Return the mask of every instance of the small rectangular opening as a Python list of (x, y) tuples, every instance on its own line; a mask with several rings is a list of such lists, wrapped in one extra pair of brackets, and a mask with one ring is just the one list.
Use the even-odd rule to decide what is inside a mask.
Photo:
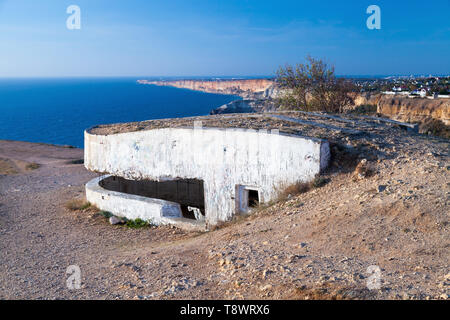
[(251, 208), (257, 207), (259, 204), (259, 192), (256, 190), (248, 190), (248, 207)]
[(255, 186), (236, 185), (236, 212), (246, 214), (250, 213), (254, 208), (258, 207), (261, 201), (259, 188)]

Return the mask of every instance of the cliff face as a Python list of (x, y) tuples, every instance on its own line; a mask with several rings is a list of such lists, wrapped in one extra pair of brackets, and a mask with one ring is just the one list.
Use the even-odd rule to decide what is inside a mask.
[(213, 80), (209, 81), (197, 80), (187, 80), (165, 81), (156, 81), (138, 80), (138, 83), (145, 84), (151, 84), (161, 86), (169, 86), (178, 88), (182, 88), (210, 93), (227, 94), (240, 96), (246, 99), (250, 98), (251, 99), (269, 97), (273, 91), (273, 81), (266, 79), (250, 79), (248, 80)]
[(383, 96), (379, 98), (377, 105), (377, 112), (383, 115), (400, 121), (413, 122), (422, 122), (430, 118), (440, 120), (446, 125), (450, 125), (450, 103), (449, 99), (440, 99), (412, 98)]
[(354, 106), (367, 105), (378, 105), (378, 103), (380, 100), (382, 95), (380, 94), (358, 94), (360, 93), (353, 95), (354, 101)]

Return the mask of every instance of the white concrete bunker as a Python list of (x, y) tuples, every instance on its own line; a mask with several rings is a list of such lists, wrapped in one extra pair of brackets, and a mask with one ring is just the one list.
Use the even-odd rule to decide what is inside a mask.
[(106, 174), (89, 182), (86, 186), (87, 200), (102, 210), (131, 219), (141, 218), (157, 225), (164, 224), (178, 224), (183, 227), (212, 225), (229, 220), (235, 215), (249, 213), (256, 205), (276, 199), (284, 187), (300, 181), (309, 182), (326, 167), (330, 156), (329, 143), (324, 140), (283, 133), (277, 129), (267, 130), (263, 129), (203, 127), (191, 120), (191, 126), (175, 127), (168, 126), (131, 130), (116, 130), (104, 132), (92, 128), (85, 131), (85, 167), (90, 170)]

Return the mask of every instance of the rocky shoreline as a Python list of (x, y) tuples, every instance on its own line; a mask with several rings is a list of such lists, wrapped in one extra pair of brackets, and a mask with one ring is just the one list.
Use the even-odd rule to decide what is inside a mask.
[(192, 90), (210, 93), (233, 95), (243, 98), (242, 100), (236, 100), (211, 110), (210, 114), (248, 113), (272, 111), (276, 110), (275, 99), (279, 94), (279, 90), (271, 79), (245, 79), (243, 80), (186, 80), (164, 81), (158, 81), (138, 80), (137, 83), (142, 84), (162, 86), (167, 86)]

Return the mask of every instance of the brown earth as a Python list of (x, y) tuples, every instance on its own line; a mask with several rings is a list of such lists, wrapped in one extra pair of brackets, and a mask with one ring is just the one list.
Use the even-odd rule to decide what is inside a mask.
[[(94, 210), (70, 211), (64, 205), (70, 200), (84, 197), (84, 184), (96, 175), (71, 161), (83, 158), (83, 150), (22, 142), (0, 141), (0, 156), (7, 163), (20, 161), (41, 164), (38, 169), (0, 175), (0, 299), (239, 299), (446, 299), (450, 293), (450, 248), (449, 215), (450, 185), (449, 140), (407, 132), (395, 127), (363, 123), (352, 125), (340, 122), (345, 125), (366, 132), (362, 134), (334, 133), (332, 141), (333, 162), (323, 178), (329, 183), (281, 202), (263, 207), (252, 215), (206, 233), (189, 233), (168, 227), (149, 227), (141, 229), (131, 229), (124, 226), (112, 226)], [(81, 268), (82, 288), (70, 291), (66, 285), (68, 265), (77, 265)], [(373, 275), (367, 269), (373, 265), (380, 267), (381, 288), (370, 290), (366, 283)], [(366, 158), (368, 170), (354, 169), (360, 158)], [(328, 122), (337, 126), (340, 121)]]
[(37, 169), (38, 165), (36, 163), (12, 159), (8, 159), (0, 158), (0, 175), (4, 175), (15, 174), (26, 172), (32, 170)]

